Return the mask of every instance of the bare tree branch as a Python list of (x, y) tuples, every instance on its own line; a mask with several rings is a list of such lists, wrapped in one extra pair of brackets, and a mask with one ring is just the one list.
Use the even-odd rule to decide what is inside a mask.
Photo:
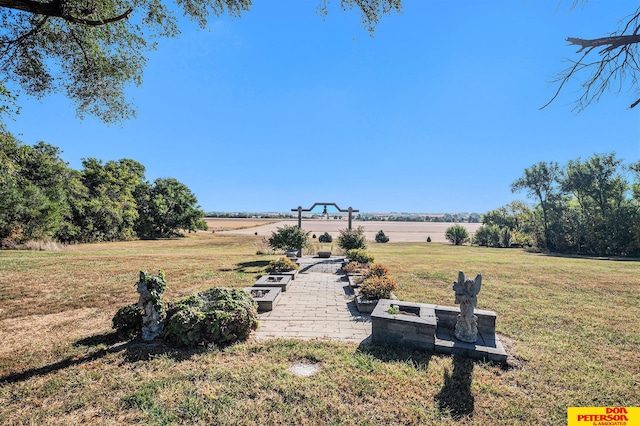
[(640, 35), (626, 35), (628, 36), (607, 37), (589, 40), (585, 39), (568, 37), (566, 40), (571, 44), (582, 46), (576, 53), (580, 53), (586, 48), (610, 45), (603, 51), (610, 51), (616, 48), (626, 45), (640, 42)]

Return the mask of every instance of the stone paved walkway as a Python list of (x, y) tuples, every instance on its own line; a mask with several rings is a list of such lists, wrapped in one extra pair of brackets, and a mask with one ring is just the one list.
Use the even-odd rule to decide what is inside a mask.
[(359, 314), (352, 299), (353, 294), (345, 277), (340, 270), (344, 257), (334, 257), (324, 259), (304, 256), (300, 261), (300, 271), (296, 279), (292, 281), (288, 290), (281, 295), (281, 300), (273, 311), (259, 314), (260, 326), (254, 335), (256, 339), (285, 338), (335, 340), (361, 342), (369, 338), (371, 333), (371, 323), (369, 315)]

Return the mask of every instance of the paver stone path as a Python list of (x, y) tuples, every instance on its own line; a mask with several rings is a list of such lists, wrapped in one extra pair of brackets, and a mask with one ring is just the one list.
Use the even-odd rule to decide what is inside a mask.
[(300, 272), (287, 291), (281, 294), (281, 299), (274, 310), (259, 314), (260, 327), (254, 334), (256, 339), (285, 338), (335, 340), (361, 342), (369, 338), (371, 334), (371, 321), (369, 315), (360, 314), (352, 300), (353, 294), (341, 269), (343, 257), (320, 258), (314, 257), (304, 257), (299, 260)]

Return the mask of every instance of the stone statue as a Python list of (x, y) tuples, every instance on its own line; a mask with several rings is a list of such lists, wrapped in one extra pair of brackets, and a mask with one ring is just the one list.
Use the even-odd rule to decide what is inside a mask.
[(460, 313), (457, 318), (455, 329), (455, 337), (460, 340), (466, 342), (475, 343), (477, 338), (478, 329), (477, 328), (477, 316), (473, 314), (477, 303), (477, 296), (481, 288), (482, 277), (479, 273), (474, 280), (466, 279), (464, 273), (460, 271), (458, 277), (458, 281), (453, 283), (453, 289), (455, 292), (455, 303), (460, 305)]
[(146, 272), (142, 271), (140, 273), (140, 279), (137, 285), (137, 291), (140, 295), (137, 306), (144, 310), (142, 332), (142, 339), (145, 341), (151, 341), (160, 335), (163, 329), (163, 325), (160, 314), (156, 308), (156, 299), (152, 293), (148, 285), (150, 278)]

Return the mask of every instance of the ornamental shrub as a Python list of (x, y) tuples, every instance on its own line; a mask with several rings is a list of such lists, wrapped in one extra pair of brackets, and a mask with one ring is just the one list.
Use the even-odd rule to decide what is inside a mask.
[(370, 276), (363, 281), (360, 287), (360, 291), (361, 295), (370, 300), (385, 299), (390, 298), (393, 291), (397, 289), (397, 285), (395, 281), (387, 275), (385, 276)]
[(258, 325), (257, 309), (251, 296), (242, 290), (233, 290), (221, 288), (213, 288), (168, 304), (164, 335), (167, 342), (180, 346), (193, 346), (213, 344), (227, 344), (246, 339), (252, 331), (256, 330)]
[(112, 327), (120, 338), (125, 339), (132, 339), (137, 337), (141, 332), (143, 324), (143, 310), (136, 305), (138, 304), (131, 304), (122, 307), (117, 311), (112, 320)]
[(469, 241), (469, 235), (467, 231), (463, 226), (459, 225), (455, 225), (446, 229), (445, 234), (446, 239), (455, 245), (460, 245), (465, 243)]
[(375, 241), (378, 243), (386, 243), (389, 241), (389, 237), (387, 237), (383, 231), (384, 230), (380, 230), (376, 235), (375, 237)]
[(366, 272), (367, 277), (382, 277), (389, 276), (389, 269), (385, 266), (381, 264), (373, 264), (369, 266), (367, 273)]
[(298, 265), (289, 259), (285, 257), (280, 257), (269, 262), (268, 266), (266, 267), (266, 271), (270, 274), (276, 274), (280, 273), (299, 269), (299, 265)]
[(332, 236), (327, 232), (326, 232), (320, 236), (318, 240), (321, 243), (331, 243), (333, 240)]
[(360, 226), (355, 229), (346, 229), (340, 230), (340, 234), (337, 240), (337, 244), (340, 248), (346, 252), (353, 249), (367, 249), (366, 240), (364, 233), (364, 227)]
[(275, 249), (290, 250), (299, 250), (309, 245), (309, 233), (295, 226), (284, 225), (285, 226), (272, 233), (271, 237), (269, 239), (269, 245)]
[(374, 256), (369, 253), (364, 249), (352, 249), (347, 251), (346, 258), (352, 262), (355, 262), (361, 264), (366, 264), (374, 262)]
[(346, 274), (353, 274), (361, 270), (362, 270), (362, 266), (356, 262), (350, 262), (348, 263), (342, 267), (343, 272)]

